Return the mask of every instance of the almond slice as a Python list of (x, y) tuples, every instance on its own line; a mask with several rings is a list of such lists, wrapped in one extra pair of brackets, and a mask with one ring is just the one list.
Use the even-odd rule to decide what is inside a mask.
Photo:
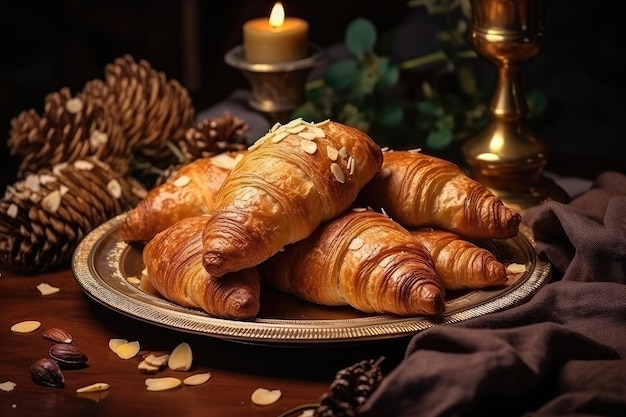
[(129, 359), (135, 357), (139, 353), (140, 349), (140, 345), (138, 341), (133, 341), (120, 345), (115, 352), (120, 358), (125, 359)]
[(41, 326), (41, 322), (33, 320), (26, 320), (28, 321), (23, 321), (15, 324), (11, 327), (11, 331), (15, 332), (16, 333), (30, 333), (36, 330)]
[(15, 388), (16, 384), (16, 383), (11, 381), (8, 381), (0, 383), (0, 390), (7, 392), (9, 392), (13, 390)]
[(108, 345), (111, 350), (115, 353), (117, 354), (117, 351), (119, 347), (123, 345), (128, 343), (128, 340), (119, 338), (112, 338), (114, 339), (110, 339)]
[(207, 372), (208, 373), (202, 373), (196, 374), (186, 377), (182, 382), (186, 385), (190, 385), (194, 386), (196, 385), (200, 385), (208, 381), (211, 377), (211, 373)]
[(167, 365), (169, 358), (170, 354), (168, 353), (158, 352), (159, 353), (154, 352), (149, 354), (144, 357), (144, 360), (147, 364), (158, 367), (164, 367)]
[(280, 390), (270, 390), (263, 388), (258, 388), (252, 393), (251, 398), (252, 402), (257, 405), (269, 405), (275, 403), (280, 398), (282, 394)]
[(181, 385), (182, 381), (180, 379), (172, 377), (162, 377), (158, 378), (149, 378), (144, 381), (148, 391), (160, 391), (172, 389), (177, 387)]
[(193, 359), (193, 354), (190, 346), (187, 342), (182, 342), (171, 352), (168, 361), (168, 366), (171, 370), (178, 371), (188, 371), (191, 367)]
[(301, 140), (300, 145), (302, 150), (307, 153), (311, 155), (315, 153), (317, 149), (317, 145), (315, 142), (307, 140)]
[(108, 390), (110, 386), (106, 383), (96, 383), (76, 389), (76, 393), (95, 392), (107, 390)]
[(40, 283), (36, 287), (42, 295), (50, 295), (56, 293), (60, 291), (60, 288), (49, 285), (51, 284), (44, 283)]

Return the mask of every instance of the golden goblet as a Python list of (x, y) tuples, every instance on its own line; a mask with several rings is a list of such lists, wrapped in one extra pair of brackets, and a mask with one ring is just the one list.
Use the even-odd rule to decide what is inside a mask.
[(497, 70), (497, 81), (490, 106), (491, 121), (483, 131), (466, 142), (463, 147), (463, 154), (474, 178), (489, 188), (507, 204), (522, 210), (550, 199), (564, 201), (568, 199), (567, 194), (543, 175), (546, 162), (545, 148), (525, 122), (528, 109), (520, 83), (520, 68), (540, 52), (545, 40), (545, 0), (470, 0), (472, 9), (471, 41), (477, 54), (494, 64)]

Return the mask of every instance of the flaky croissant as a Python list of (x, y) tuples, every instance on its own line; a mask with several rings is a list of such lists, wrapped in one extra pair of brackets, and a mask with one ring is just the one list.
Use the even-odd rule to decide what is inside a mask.
[(507, 279), (506, 268), (490, 251), (451, 232), (433, 229), (419, 229), (410, 231), (426, 248), (432, 257), (435, 265), (435, 269), (445, 290), (470, 289), (478, 289), (504, 285)]
[(522, 216), (508, 207), (486, 187), (469, 177), (454, 163), (418, 152), (410, 151), (384, 151), (382, 170), (362, 189), (358, 200), (361, 204), (384, 210), (392, 218), (407, 228), (430, 227), (447, 230), (469, 239), (509, 238), (517, 235)]
[(211, 213), (215, 204), (215, 195), (237, 161), (238, 155), (246, 152), (245, 151), (219, 154), (215, 156), (197, 159), (183, 166), (163, 183), (151, 189), (145, 197), (131, 210), (127, 214), (120, 226), (119, 232), (120, 238), (125, 241), (139, 241), (146, 242), (153, 238), (156, 234), (183, 218)]
[(402, 315), (437, 315), (445, 310), (444, 290), (435, 272), (433, 261), (426, 249), (408, 231), (385, 215), (371, 210), (352, 209), (319, 226), (311, 236), (287, 246), (258, 267), (263, 280), (277, 289), (315, 303), (333, 306), (348, 305), (365, 312)]
[(295, 242), (309, 236), (321, 222), (334, 218), (352, 204), (361, 189), (380, 168), (382, 161), (382, 149), (365, 133), (353, 127), (330, 121), (315, 124), (296, 119), (287, 124), (274, 126), (268, 134), (258, 140), (232, 171), (217, 194), (215, 211), (205, 226), (203, 236), (203, 263), (208, 272), (216, 276), (257, 265), (277, 252), (287, 244)]
[(211, 315), (219, 318), (244, 320), (254, 318), (258, 313), (260, 306), (260, 277), (256, 268), (246, 269), (217, 278), (209, 275), (202, 265), (202, 230), (208, 218), (206, 214), (182, 219), (158, 234), (145, 245), (142, 256), (149, 284), (165, 298), (183, 306), (201, 309)]

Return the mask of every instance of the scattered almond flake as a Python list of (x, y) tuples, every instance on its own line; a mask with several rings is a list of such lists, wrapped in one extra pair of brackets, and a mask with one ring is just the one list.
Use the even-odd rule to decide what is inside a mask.
[(284, 126), (285, 129), (293, 128), (294, 127), (302, 124), (303, 123), (303, 119), (300, 117), (292, 120), (285, 125)]
[(33, 320), (28, 320), (26, 321), (18, 322), (11, 327), (11, 331), (12, 331), (16, 333), (30, 333), (36, 330), (41, 326), (41, 322)]
[(122, 359), (130, 359), (134, 357), (139, 353), (140, 349), (140, 345), (138, 341), (133, 341), (120, 345), (114, 352)]
[(171, 370), (178, 371), (188, 371), (191, 367), (193, 360), (193, 354), (190, 345), (186, 342), (182, 342), (171, 351), (168, 361), (168, 366)]
[(345, 147), (343, 147), (339, 149), (338, 153), (341, 158), (346, 158), (348, 156), (347, 151)]
[(301, 131), (303, 132), (299, 132), (298, 135), (301, 139), (306, 139), (304, 140), (312, 141), (319, 137), (315, 133), (308, 131)]
[(38, 192), (40, 189), (40, 184), (41, 184), (38, 176), (34, 174), (28, 174), (25, 179), (23, 183), (25, 187), (26, 188), (34, 192)]
[(172, 389), (177, 387), (181, 385), (182, 381), (180, 379), (172, 377), (162, 377), (158, 378), (149, 378), (144, 381), (148, 391), (160, 391)]
[(127, 277), (127, 282), (128, 282), (133, 285), (139, 285), (141, 282), (142, 281), (138, 278), (134, 276), (131, 276)]
[(254, 404), (259, 405), (269, 405), (275, 403), (280, 398), (282, 394), (280, 390), (270, 390), (263, 388), (258, 388), (251, 394), (251, 400)]
[(178, 187), (183, 187), (187, 185), (191, 182), (191, 178), (185, 175), (182, 175), (173, 181), (173, 185), (177, 186)]
[(38, 204), (42, 199), (42, 196), (39, 194), (32, 194), (29, 196), (29, 200), (30, 200), (34, 203)]
[(71, 98), (66, 102), (65, 106), (66, 110), (70, 113), (75, 114), (79, 112), (83, 109), (83, 103), (81, 99), (77, 98)]
[(15, 382), (10, 381), (7, 381), (0, 383), (0, 390), (7, 392), (9, 392), (13, 390), (15, 388), (16, 384)]
[(107, 188), (112, 196), (116, 199), (120, 198), (122, 194), (122, 188), (118, 180), (116, 179), (111, 179), (107, 184)]
[(69, 165), (68, 162), (61, 162), (56, 164), (52, 167), (52, 171), (54, 175), (59, 175), (61, 171), (67, 167)]
[(45, 283), (39, 283), (36, 288), (38, 289), (41, 294), (45, 296), (57, 293), (60, 291), (60, 288), (49, 285), (51, 284)]
[(166, 352), (157, 353), (153, 352), (144, 357), (144, 361), (148, 364), (153, 366), (162, 367), (166, 366), (168, 362), (170, 354)]
[(323, 126), (329, 123), (330, 123), (330, 119), (326, 119), (326, 120), (319, 122), (315, 123), (315, 126)]
[(103, 147), (108, 141), (108, 136), (106, 133), (98, 131), (99, 130), (94, 130), (91, 134), (89, 138), (89, 142), (90, 148), (91, 151), (95, 151)]
[(421, 148), (416, 148), (408, 150), (408, 152), (413, 153), (421, 153)]
[(392, 172), (392, 170), (388, 167), (386, 167), (381, 170), (379, 175), (381, 179), (384, 179), (390, 176)]
[(315, 409), (306, 409), (298, 416), (296, 417), (314, 417), (315, 415)]
[(161, 371), (162, 367), (150, 364), (146, 360), (142, 360), (138, 365), (138, 370), (143, 374), (156, 374), (160, 369)]
[(281, 124), (278, 122), (277, 122), (271, 127), (270, 132), (274, 132), (275, 131), (280, 127), (281, 127)]
[(230, 170), (235, 166), (235, 158), (231, 157), (232, 156), (225, 154), (227, 153), (222, 153), (215, 156), (211, 157), (211, 161), (213, 165), (222, 168)]
[(93, 392), (104, 391), (109, 389), (109, 384), (100, 382), (101, 383), (96, 383), (76, 389), (77, 394), (78, 393)]
[(526, 272), (526, 265), (522, 264), (512, 263), (506, 266), (507, 275), (508, 274), (517, 274)]
[(311, 155), (315, 153), (317, 149), (317, 145), (315, 142), (307, 140), (301, 140), (300, 142), (300, 146), (303, 151)]
[(92, 170), (94, 165), (90, 162), (85, 160), (78, 160), (73, 163), (75, 169), (80, 170)]
[(347, 164), (347, 168), (351, 176), (354, 172), (355, 166), (355, 162), (353, 157), (351, 155), (348, 159)]
[(119, 338), (112, 338), (111, 340), (110, 338), (108, 345), (111, 350), (116, 354), (119, 347), (128, 343), (128, 340)]
[(19, 211), (18, 206), (13, 203), (11, 203), (8, 208), (6, 213), (7, 213), (8, 216), (12, 218), (16, 218)]
[(327, 145), (326, 149), (328, 158), (333, 161), (335, 161), (338, 159), (339, 153), (337, 149), (329, 145)]
[(330, 167), (331, 170), (335, 178), (338, 182), (343, 183), (345, 182), (345, 177), (343, 172), (340, 167), (337, 163), (333, 162)]
[(271, 138), (272, 143), (278, 143), (280, 142), (290, 135), (290, 133), (286, 131), (280, 131), (282, 132), (278, 132)]
[(194, 386), (203, 384), (207, 382), (211, 377), (211, 373), (207, 372), (208, 373), (203, 373), (195, 374), (187, 377), (182, 381), (186, 385), (190, 385)]
[(40, 175), (39, 176), (39, 180), (40, 184), (45, 185), (49, 183), (54, 183), (58, 180), (57, 179), (55, 176), (47, 174), (42, 174)]
[(44, 197), (41, 201), (41, 205), (43, 209), (50, 213), (56, 213), (56, 212), (60, 206), (61, 200), (61, 196), (59, 190), (54, 190)]
[(65, 185), (61, 185), (59, 188), (60, 195), (63, 196), (69, 191), (69, 187), (68, 187)]
[(316, 126), (310, 126), (308, 130), (308, 132), (312, 133), (314, 134), (316, 138), (324, 138), (327, 136), (326, 135), (325, 131), (320, 128)]
[(285, 128), (286, 132), (287, 132), (290, 134), (298, 134), (304, 130), (305, 128), (306, 130), (306, 125), (302, 124), (299, 124), (299, 125), (291, 127), (287, 126)]
[(349, 244), (348, 249), (353, 250), (357, 250), (361, 248), (364, 244), (364, 240), (362, 238), (356, 237), (352, 239)]
[(357, 212), (362, 212), (367, 211), (367, 208), (363, 207), (354, 207), (353, 206), (352, 211)]
[(382, 152), (385, 152), (389, 150), (390, 148), (387, 146), (383, 147), (381, 149)]

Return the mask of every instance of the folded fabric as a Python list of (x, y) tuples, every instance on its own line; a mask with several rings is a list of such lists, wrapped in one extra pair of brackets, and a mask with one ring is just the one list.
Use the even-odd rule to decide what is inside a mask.
[(591, 189), (567, 204), (547, 202), (524, 213), (524, 220), (533, 231), (539, 256), (544, 256), (558, 269), (555, 278), (525, 303), (512, 308), (451, 325), (434, 327), (418, 333), (409, 342), (404, 359), (385, 379), (359, 411), (361, 416), (467, 416), (488, 415), (511, 416), (626, 416), (626, 272), (626, 176), (609, 171), (599, 176)]

